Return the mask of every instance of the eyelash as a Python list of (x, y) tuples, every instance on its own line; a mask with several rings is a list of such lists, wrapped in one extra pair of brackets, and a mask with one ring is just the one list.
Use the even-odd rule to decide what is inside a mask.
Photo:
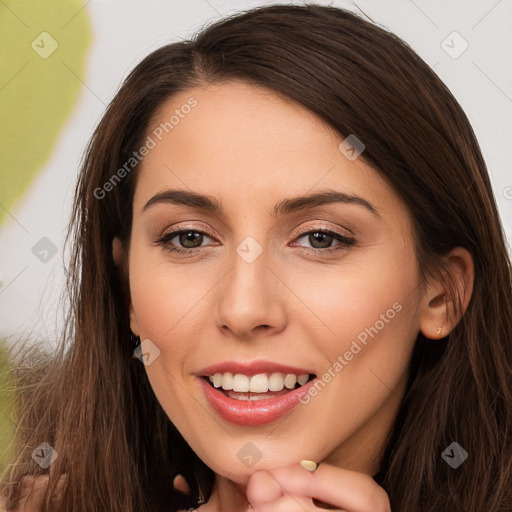
[[(342, 235), (336, 231), (325, 229), (314, 229), (300, 233), (296, 238), (302, 238), (303, 236), (315, 233), (320, 233), (332, 236), (341, 243), (336, 246), (323, 249), (305, 247), (301, 246), (302, 249), (316, 254), (323, 253), (330, 253), (340, 249), (345, 249), (355, 244), (356, 240), (353, 238)], [(198, 233), (209, 237), (214, 238), (209, 232), (190, 228), (186, 228), (177, 230), (167, 233), (160, 238), (154, 241), (154, 243), (160, 245), (167, 251), (171, 253), (176, 253), (190, 255), (198, 249), (202, 247), (190, 248), (181, 248), (169, 245), (171, 239), (180, 234), (189, 232)]]

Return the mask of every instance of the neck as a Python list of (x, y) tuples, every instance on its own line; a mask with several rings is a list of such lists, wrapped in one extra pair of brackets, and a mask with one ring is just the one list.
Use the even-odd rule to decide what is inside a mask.
[(249, 506), (246, 496), (246, 485), (238, 484), (216, 473), (211, 495), (204, 509), (213, 512), (244, 512), (248, 510)]

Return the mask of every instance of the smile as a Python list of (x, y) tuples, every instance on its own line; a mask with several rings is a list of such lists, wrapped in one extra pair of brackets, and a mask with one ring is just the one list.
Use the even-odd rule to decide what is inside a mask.
[(240, 373), (232, 374), (230, 371), (225, 373), (216, 373), (209, 376), (209, 380), (215, 388), (220, 388), (228, 396), (235, 399), (244, 400), (258, 400), (268, 398), (272, 396), (277, 396), (277, 393), (282, 394), (301, 386), (307, 383), (313, 376), (306, 373), (298, 375), (291, 373), (286, 374), (277, 372), (273, 373), (262, 373), (250, 376)]
[[(251, 376), (240, 374), (231, 374), (225, 373), (199, 377), (198, 381), (207, 400), (215, 412), (222, 418), (231, 423), (242, 426), (259, 426), (273, 422), (289, 414), (300, 402), (301, 395), (306, 394), (310, 387), (316, 382), (315, 374), (259, 374)], [(224, 379), (226, 379), (226, 387), (232, 389), (223, 389)], [(263, 390), (266, 386), (267, 391), (251, 391), (251, 389)], [(291, 388), (287, 387), (292, 385), (292, 380), (296, 380)], [(216, 386), (220, 382), (220, 387)], [(241, 389), (245, 391), (236, 391)]]

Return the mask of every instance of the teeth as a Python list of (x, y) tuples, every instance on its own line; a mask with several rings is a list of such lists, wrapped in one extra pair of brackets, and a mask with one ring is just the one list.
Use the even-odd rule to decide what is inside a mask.
[(284, 385), (284, 381), (283, 374), (279, 373), (273, 373), (268, 380), (268, 390), (271, 391), (279, 391), (283, 389)]
[(285, 387), (290, 390), (295, 388), (296, 382), (301, 386), (305, 384), (309, 378), (309, 374), (303, 374), (299, 375), (278, 373), (266, 374), (265, 373), (249, 376), (242, 374), (234, 374), (228, 372), (224, 373), (216, 373), (208, 377), (213, 384), (215, 388), (223, 387), (221, 388), (227, 391), (232, 390), (236, 392), (246, 393), (250, 392), (255, 393), (265, 393), (269, 391), (277, 392), (283, 390)]
[(297, 377), (297, 381), (301, 386), (305, 384), (308, 380), (309, 376), (308, 374), (304, 374)]
[(284, 386), (289, 389), (293, 389), (294, 388), (297, 381), (297, 379), (296, 375), (292, 374), (287, 374), (285, 378), (284, 379)]
[(227, 390), (231, 390), (233, 387), (233, 376), (231, 373), (227, 372), (222, 375), (222, 381), (221, 386), (222, 384), (222, 389)]
[(249, 390), (251, 392), (259, 393), (263, 393), (268, 391), (268, 379), (266, 374), (258, 374), (251, 377), (250, 381)]
[(213, 377), (211, 375), (210, 377), (213, 383), (216, 388), (221, 387), (223, 379), (222, 374), (218, 373), (214, 374)]
[(235, 374), (233, 378), (233, 388), (232, 386), (233, 391), (238, 392), (249, 392), (249, 377), (245, 375), (241, 374)]

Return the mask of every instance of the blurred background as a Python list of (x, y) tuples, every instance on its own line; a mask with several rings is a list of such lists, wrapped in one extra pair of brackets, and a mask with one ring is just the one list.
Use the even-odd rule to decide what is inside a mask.
[[(46, 1), (0, 0), (0, 468), (10, 458), (9, 445), (15, 422), (8, 350), (23, 341), (40, 344), (42, 350), (51, 351), (62, 325), (63, 313), (59, 298), (64, 287), (63, 245), (80, 158), (93, 130), (123, 79), (144, 56), (164, 44), (190, 37), (205, 24), (238, 11), (261, 5), (300, 2), (193, 0), (70, 0)], [(406, 40), (445, 82), (464, 109), (480, 142), (488, 167), (510, 248), (512, 241), (512, 79), (512, 0), (361, 0), (356, 2), (340, 1), (315, 1), (310, 3), (339, 6), (362, 14)]]

